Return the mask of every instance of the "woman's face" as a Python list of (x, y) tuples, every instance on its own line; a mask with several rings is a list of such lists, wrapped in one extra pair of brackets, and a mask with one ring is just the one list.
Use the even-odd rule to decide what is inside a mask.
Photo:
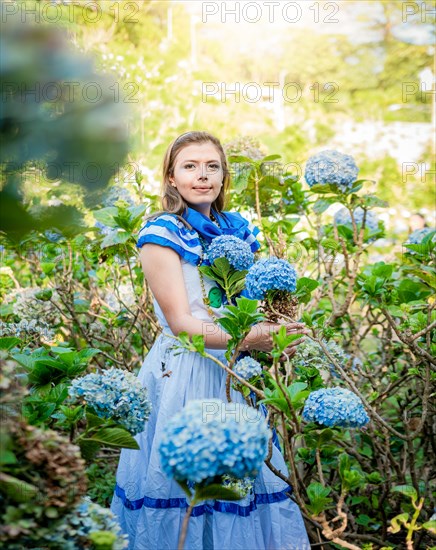
[(224, 177), (222, 164), (219, 151), (211, 142), (189, 145), (180, 150), (176, 157), (174, 166), (173, 175), (169, 177), (170, 184), (175, 186), (182, 197), (188, 204), (196, 210), (208, 216), (210, 212), (210, 206), (216, 199), (220, 193)]

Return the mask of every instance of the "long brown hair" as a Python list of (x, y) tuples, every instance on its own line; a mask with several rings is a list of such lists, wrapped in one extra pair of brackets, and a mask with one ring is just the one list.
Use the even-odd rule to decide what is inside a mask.
[(230, 175), (227, 161), (224, 150), (219, 139), (207, 132), (201, 131), (191, 131), (180, 135), (168, 146), (163, 160), (161, 190), (161, 211), (147, 216), (144, 221), (155, 217), (165, 213), (170, 213), (175, 214), (190, 228), (189, 224), (181, 216), (188, 207), (188, 205), (175, 187), (171, 185), (169, 178), (173, 176), (175, 161), (178, 154), (182, 149), (190, 145), (195, 144), (212, 143), (216, 148), (219, 153), (223, 171), (223, 184), (218, 196), (210, 206), (219, 213), (223, 211), (226, 203), (227, 193), (230, 183)]

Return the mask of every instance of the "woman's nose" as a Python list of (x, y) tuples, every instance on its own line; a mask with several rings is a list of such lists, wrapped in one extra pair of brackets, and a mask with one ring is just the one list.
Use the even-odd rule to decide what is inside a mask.
[(207, 166), (203, 165), (200, 165), (199, 170), (199, 179), (207, 179), (208, 175), (207, 174)]

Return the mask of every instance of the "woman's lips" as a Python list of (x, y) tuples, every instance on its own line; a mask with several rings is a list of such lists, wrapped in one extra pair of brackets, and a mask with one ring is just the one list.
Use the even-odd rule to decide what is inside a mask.
[(194, 190), (199, 192), (201, 193), (205, 193), (211, 190), (213, 188), (209, 187), (196, 187), (198, 188), (194, 188)]

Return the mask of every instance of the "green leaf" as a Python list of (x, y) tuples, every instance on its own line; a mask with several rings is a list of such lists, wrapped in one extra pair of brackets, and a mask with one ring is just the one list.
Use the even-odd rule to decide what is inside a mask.
[(337, 193), (338, 193), (338, 189), (337, 186), (329, 184), (316, 184), (311, 187), (311, 192), (320, 194)]
[(51, 519), (53, 519), (59, 517), (59, 513), (57, 508), (53, 507), (47, 507), (44, 512), (45, 516)]
[(330, 205), (336, 202), (336, 198), (325, 198), (323, 199), (319, 199), (313, 204), (312, 208), (315, 213), (320, 214), (324, 212), (328, 209)]
[(0, 340), (0, 349), (3, 350), (9, 351), (10, 349), (14, 347), (22, 341), (18, 338), (14, 337), (1, 337)]
[(202, 271), (200, 272), (213, 280), (215, 280), (215, 273), (210, 266), (199, 266), (198, 270)]
[(103, 419), (91, 412), (90, 412), (88, 408), (86, 412), (86, 417), (88, 428), (92, 428), (103, 425), (107, 422), (106, 419)]
[(423, 283), (411, 280), (406, 279), (402, 279), (399, 284), (397, 288), (398, 292), (398, 297), (401, 303), (407, 303), (415, 300), (424, 299), (429, 296), (431, 292)]
[(236, 491), (223, 486), (219, 484), (211, 484), (204, 487), (200, 487), (196, 489), (195, 496), (196, 500), (203, 500), (214, 499), (234, 501), (239, 500), (243, 497)]
[(101, 447), (101, 444), (97, 442), (90, 439), (80, 439), (76, 442), (79, 445), (82, 456), (86, 461), (90, 462)]
[(373, 207), (387, 207), (388, 205), (389, 204), (385, 201), (374, 195), (366, 195), (362, 197), (361, 196), (363, 206), (370, 208)]
[(319, 282), (313, 279), (311, 279), (307, 277), (300, 277), (297, 282), (296, 291), (298, 292), (301, 290), (307, 290), (311, 292), (319, 286)]
[(117, 226), (116, 221), (115, 223), (114, 218), (118, 213), (118, 207), (107, 207), (109, 208), (104, 208), (100, 210), (94, 211), (92, 213), (95, 219), (105, 225), (109, 227), (116, 228)]
[(304, 400), (310, 393), (308, 390), (306, 392), (307, 383), (303, 382), (293, 382), (287, 389), (292, 404), (295, 408), (299, 408)]
[(259, 162), (263, 163), (268, 162), (282, 158), (281, 157), (281, 155), (277, 154), (273, 154), (271, 155), (266, 156)]
[(307, 493), (310, 500), (310, 505), (308, 505), (309, 510), (315, 515), (319, 514), (330, 506), (333, 500), (327, 496), (331, 493), (331, 489), (327, 487), (323, 487), (322, 483), (314, 482), (307, 487)]
[(436, 534), (436, 520), (431, 520), (422, 524), (422, 527), (430, 531), (431, 533)]
[(256, 300), (249, 299), (245, 297), (241, 297), (236, 299), (237, 306), (239, 309), (241, 311), (249, 313), (253, 313), (253, 314), (257, 312), (257, 309), (258, 301)]
[(37, 487), (22, 480), (14, 477), (5, 473), (0, 473), (0, 490), (12, 500), (17, 503), (32, 502), (40, 490)]
[(254, 164), (257, 162), (255, 161), (249, 157), (241, 155), (231, 155), (229, 156), (228, 157), (228, 161), (231, 163), (247, 163)]
[(337, 229), (339, 234), (347, 240), (353, 240), (353, 230), (349, 227), (345, 225), (337, 225)]
[(192, 342), (199, 353), (204, 356), (205, 345), (204, 336), (202, 335), (193, 335), (192, 338)]
[(332, 250), (336, 251), (341, 249), (341, 245), (335, 239), (329, 238), (323, 238), (321, 241), (321, 246), (322, 244), (323, 248)]
[(233, 179), (233, 188), (235, 193), (241, 193), (246, 190), (246, 189), (248, 185), (251, 172), (252, 171), (248, 170), (244, 169), (237, 173), (237, 174)]
[(397, 306), (393, 305), (391, 305), (386, 308), (387, 310), (392, 316), (401, 318), (405, 316), (405, 312), (403, 312), (403, 310)]
[(228, 280), (229, 287), (230, 286), (236, 284), (238, 281), (245, 280), (245, 276), (247, 275), (248, 271), (246, 270), (241, 271), (237, 271), (235, 270), (230, 276)]
[(133, 449), (138, 449), (140, 448), (138, 444), (131, 434), (125, 429), (117, 427), (109, 428), (101, 428), (90, 437), (84, 437), (80, 439), (83, 441), (90, 441), (105, 445), (108, 445), (114, 447), (119, 447)]
[(132, 206), (127, 208), (131, 215), (132, 219), (140, 217), (144, 214), (147, 208), (146, 205), (138, 205), (136, 206)]
[(392, 264), (385, 264), (381, 262), (374, 266), (372, 272), (374, 276), (383, 278), (388, 279), (391, 277), (395, 269), (398, 267)]
[(130, 233), (124, 232), (118, 231), (120, 232), (114, 232), (110, 234), (105, 236), (105, 237), (101, 243), (101, 248), (106, 248), (112, 246), (121, 244), (125, 244), (131, 237)]
[(413, 501), (411, 502), (416, 502), (418, 495), (416, 490), (413, 486), (407, 485), (398, 485), (400, 486), (396, 486), (391, 490), (394, 492), (398, 492), (408, 497)]
[(53, 294), (53, 291), (50, 289), (43, 289), (35, 293), (35, 298), (41, 301), (49, 301), (51, 298)]
[(310, 500), (313, 501), (320, 498), (324, 498), (328, 496), (332, 490), (328, 487), (324, 487), (321, 483), (317, 482), (312, 482), (307, 488), (307, 494)]
[(409, 517), (408, 513), (403, 513), (398, 515), (391, 519), (391, 526), (389, 529), (393, 534), (398, 533), (401, 529), (403, 524), (405, 527), (408, 521)]
[(368, 527), (373, 520), (367, 515), (365, 514), (360, 514), (356, 519), (356, 523), (365, 527)]
[(49, 275), (55, 269), (56, 265), (55, 263), (51, 262), (41, 262), (41, 268), (44, 274)]
[(212, 267), (211, 265), (213, 271), (218, 275), (223, 278), (226, 278), (228, 275), (233, 269), (230, 264), (227, 258), (221, 257), (223, 258), (218, 258), (213, 262)]
[(31, 370), (34, 366), (35, 363), (37, 359), (37, 357), (35, 354), (31, 355), (32, 356), (22, 353), (15, 353), (11, 355), (13, 359), (14, 359), (22, 366), (27, 370)]

